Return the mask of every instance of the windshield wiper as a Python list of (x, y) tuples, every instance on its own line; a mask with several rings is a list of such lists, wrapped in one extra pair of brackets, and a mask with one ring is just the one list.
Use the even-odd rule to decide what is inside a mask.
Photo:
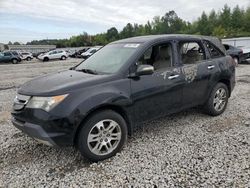
[(76, 69), (76, 71), (78, 71), (91, 74), (98, 75), (97, 71), (89, 69)]

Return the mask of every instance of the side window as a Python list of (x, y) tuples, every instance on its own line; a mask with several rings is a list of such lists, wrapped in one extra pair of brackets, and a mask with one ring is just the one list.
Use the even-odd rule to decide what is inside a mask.
[(53, 51), (48, 54), (51, 55), (58, 53), (55, 51)]
[(216, 45), (214, 45), (208, 41), (204, 42), (206, 43), (206, 47), (207, 47), (211, 56), (211, 58), (216, 58), (224, 56), (222, 52), (216, 47), (214, 46)]
[(91, 51), (89, 52), (91, 53), (95, 53), (96, 51), (96, 49), (95, 49)]
[(203, 60), (205, 60), (205, 52), (202, 46), (197, 42), (180, 42), (179, 45), (179, 52), (181, 60), (183, 64), (194, 64), (199, 62)]
[(167, 68), (172, 66), (173, 62), (172, 61), (172, 47), (170, 43), (165, 43), (163, 44), (162, 44), (150, 47), (141, 57), (137, 63), (137, 65), (145, 64), (154, 66), (155, 71), (156, 70), (159, 70)]
[(4, 56), (11, 56), (11, 53), (10, 52), (6, 52), (5, 51)]

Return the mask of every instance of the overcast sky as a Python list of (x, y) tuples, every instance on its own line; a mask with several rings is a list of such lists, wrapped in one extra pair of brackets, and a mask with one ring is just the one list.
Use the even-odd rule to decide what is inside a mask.
[(218, 10), (222, 9), (226, 3), (231, 7), (238, 5), (241, 7), (245, 8), (250, 5), (250, 0), (176, 0), (172, 1), (166, 0), (97, 0), (15, 0), (0, 0), (0, 43), (8, 43), (8, 41), (12, 41), (27, 42), (35, 39), (58, 38), (69, 38), (70, 36), (79, 34), (85, 31), (90, 34), (94, 34), (104, 32), (109, 28), (114, 26), (120, 30), (129, 22), (132, 23), (145, 23), (150, 20), (155, 16), (161, 16), (173, 9), (183, 19), (191, 22), (201, 15), (202, 11), (208, 12), (213, 9)]

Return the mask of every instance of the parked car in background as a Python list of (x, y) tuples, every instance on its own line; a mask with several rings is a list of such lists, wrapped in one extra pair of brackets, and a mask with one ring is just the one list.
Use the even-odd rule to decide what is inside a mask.
[(50, 51), (46, 53), (41, 54), (37, 57), (39, 60), (46, 61), (58, 59), (64, 60), (67, 59), (68, 55), (66, 51), (62, 50), (53, 50), (51, 51)]
[(75, 52), (76, 51), (70, 50), (65, 50), (66, 54), (67, 52), (68, 57), (71, 57)]
[(79, 50), (78, 50), (71, 55), (70, 57), (77, 58), (81, 58), (81, 54), (85, 52), (90, 48), (88, 47), (84, 47), (86, 48), (83, 48)]
[(39, 55), (49, 52), (47, 51), (41, 51), (43, 52), (39, 51), (41, 52), (33, 52), (32, 55), (34, 58), (38, 58)]
[(20, 52), (11, 50), (10, 52), (14, 55), (20, 57), (22, 60), (22, 56)]
[(250, 63), (250, 47), (247, 47), (243, 48), (243, 59), (247, 61), (244, 62), (249, 63)]
[(236, 64), (236, 66), (240, 63), (245, 60), (243, 53), (243, 50), (241, 49), (228, 44), (223, 44), (226, 50), (227, 54), (231, 56), (234, 60)]
[(21, 62), (22, 59), (21, 59), (19, 55), (15, 55), (16, 53), (11, 52), (13, 51), (6, 51), (4, 52), (0, 52), (0, 62), (2, 62), (6, 63), (10, 62), (14, 64), (16, 64), (20, 62)]
[(89, 49), (85, 52), (81, 54), (81, 57), (85, 59), (89, 58), (89, 57), (98, 51), (101, 47), (93, 47)]
[(28, 52), (22, 52), (20, 53), (21, 55), (21, 59), (24, 60), (30, 61), (34, 58), (33, 57), (32, 53)]
[(37, 78), (26, 83), (19, 88), (14, 103), (12, 113), (12, 123), (26, 134), (41, 142), (49, 145), (64, 146), (75, 145), (83, 156), (93, 161), (104, 160), (114, 155), (121, 150), (127, 139), (127, 135), (132, 133), (142, 122), (165, 116), (189, 108), (197, 106), (203, 107), (204, 111), (211, 116), (218, 116), (224, 112), (235, 85), (235, 65), (233, 59), (225, 54), (225, 49), (219, 39), (212, 37), (185, 35), (156, 35), (152, 36), (143, 36), (125, 39), (111, 43), (71, 70), (62, 71)]

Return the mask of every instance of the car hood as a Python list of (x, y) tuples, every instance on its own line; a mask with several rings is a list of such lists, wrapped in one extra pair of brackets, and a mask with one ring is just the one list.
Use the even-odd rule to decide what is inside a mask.
[(63, 71), (56, 73), (46, 75), (39, 77), (27, 82), (20, 87), (18, 91), (19, 94), (34, 96), (48, 96), (59, 95), (69, 93), (77, 89), (83, 88), (95, 85), (101, 83), (105, 82), (105, 80), (110, 80), (108, 79), (112, 76), (108, 75), (97, 75), (89, 74), (73, 70), (66, 70), (68, 71)]

